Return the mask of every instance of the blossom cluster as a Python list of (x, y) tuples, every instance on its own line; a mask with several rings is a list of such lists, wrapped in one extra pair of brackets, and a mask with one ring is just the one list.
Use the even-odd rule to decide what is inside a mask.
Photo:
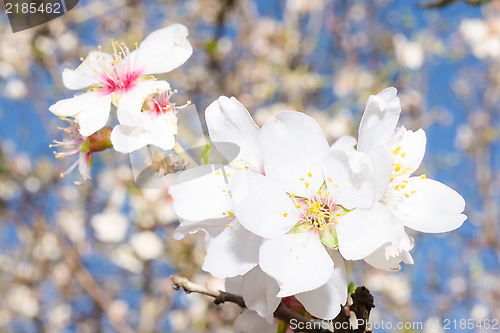
[(302, 112), (284, 111), (265, 122), (262, 127), (257, 126), (247, 110), (237, 99), (222, 96), (206, 108), (205, 116), (210, 137), (213, 142), (231, 142), (240, 148), (238, 156), (227, 165), (201, 166), (190, 170), (169, 192), (173, 198), (173, 209), (182, 221), (173, 236), (178, 239), (202, 229), (206, 234), (206, 257), (202, 268), (217, 278), (226, 279), (226, 291), (242, 295), (248, 308), (236, 322), (237, 327), (246, 327), (245, 331), (259, 331), (266, 322), (272, 323), (273, 314), (280, 302), (294, 296), (312, 316), (324, 319), (334, 319), (348, 299), (345, 260), (363, 260), (372, 266), (385, 271), (398, 271), (401, 263), (414, 264), (410, 252), (414, 244), (406, 229), (429, 233), (447, 232), (459, 228), (466, 219), (464, 199), (451, 188), (424, 175), (414, 175), (423, 160), (426, 146), (425, 130), (411, 131), (397, 125), (401, 111), (401, 105), (395, 88), (389, 88), (376, 95), (370, 96), (359, 126), (358, 138), (343, 136), (330, 146), (316, 121)]
[[(363, 260), (373, 267), (386, 271), (398, 271), (401, 263), (413, 264), (412, 251), (415, 242), (407, 233), (408, 229), (428, 233), (448, 232), (461, 226), (466, 219), (464, 198), (448, 186), (416, 173), (423, 159), (426, 147), (426, 133), (421, 129), (413, 131), (397, 126), (401, 111), (401, 105), (395, 88), (389, 88), (369, 98), (359, 126), (358, 137), (343, 136), (330, 145), (317, 122), (311, 117), (299, 111), (282, 111), (259, 127), (244, 106), (236, 98), (221, 96), (206, 108), (205, 117), (213, 151), (217, 150), (229, 163), (196, 166), (182, 173), (168, 191), (173, 199), (173, 209), (181, 221), (174, 234), (177, 240), (202, 229), (206, 234), (206, 257), (202, 268), (217, 278), (226, 279), (226, 290), (243, 297), (248, 308), (234, 324), (238, 331), (263, 332), (273, 321), (273, 314), (281, 302), (298, 302), (313, 316), (327, 320), (337, 317), (348, 297), (345, 261)], [(53, 142), (54, 146), (68, 149), (54, 154), (58, 158), (78, 154), (79, 158), (63, 175), (78, 167), (84, 181), (90, 178), (92, 154), (110, 148), (127, 154), (150, 144), (169, 151), (176, 146), (177, 123), (176, 110), (183, 107), (170, 102), (173, 93), (167, 81), (157, 79), (152, 75), (168, 72), (182, 65), (193, 53), (186, 26), (175, 24), (154, 32), (132, 51), (124, 44), (112, 41), (113, 55), (99, 49), (89, 54), (75, 70), (64, 69), (63, 82), (67, 88), (86, 92), (53, 104), (49, 110), (69, 123), (69, 127), (61, 129), (71, 138)], [(107, 128), (112, 107), (116, 107), (117, 125)], [(156, 253), (144, 253), (144, 259), (157, 258)], [(94, 220), (96, 230), (103, 224)]]
[[(83, 182), (90, 178), (92, 154), (112, 147), (118, 152), (129, 153), (148, 145), (154, 145), (165, 150), (171, 150), (175, 144), (175, 135), (177, 131), (176, 110), (185, 106), (177, 106), (171, 101), (171, 97), (176, 91), (171, 89), (167, 81), (157, 79), (153, 74), (170, 72), (180, 66), (192, 55), (193, 49), (187, 38), (188, 32), (187, 28), (180, 24), (175, 24), (151, 33), (140, 45), (136, 43), (136, 49), (132, 51), (123, 43), (111, 40), (113, 54), (107, 54), (100, 45), (97, 51), (90, 52), (86, 58), (81, 58), (81, 63), (75, 70), (65, 69), (62, 75), (64, 85), (71, 90), (86, 90), (84, 92), (71, 98), (60, 100), (49, 108), (51, 112), (70, 123), (69, 128), (61, 128), (71, 138), (53, 142), (53, 146), (66, 149), (62, 152), (54, 153), (57, 158), (78, 154), (79, 158), (62, 176), (70, 172), (78, 165)], [(106, 126), (109, 120), (112, 106), (116, 107), (117, 118), (119, 123), (112, 128)]]

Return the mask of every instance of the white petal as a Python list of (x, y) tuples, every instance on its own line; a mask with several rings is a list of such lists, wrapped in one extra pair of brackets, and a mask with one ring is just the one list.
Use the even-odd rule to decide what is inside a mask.
[(180, 66), (192, 55), (193, 51), (192, 47), (187, 39), (188, 31), (184, 25), (178, 24), (174, 24), (168, 27), (154, 31), (149, 35), (144, 40), (139, 46), (138, 50), (132, 52), (130, 56), (133, 68), (142, 75), (163, 73), (171, 71)]
[(173, 236), (174, 239), (179, 240), (185, 237), (186, 235), (195, 233), (201, 230), (205, 231), (210, 237), (214, 237), (218, 236), (221, 232), (225, 230), (228, 222), (227, 218), (223, 217), (225, 218), (202, 220), (204, 221), (190, 221), (186, 220), (181, 222), (179, 226), (175, 230)]
[(118, 125), (113, 128), (110, 138), (112, 143), (115, 150), (121, 153), (129, 153), (139, 149), (145, 146), (151, 142), (150, 138), (148, 133), (143, 131), (142, 128), (136, 127), (131, 127), (122, 125)]
[(421, 232), (434, 233), (447, 232), (456, 229), (461, 226), (467, 217), (462, 213), (465, 208), (465, 202), (461, 195), (449, 187), (439, 182), (429, 179), (420, 179), (420, 177), (410, 177), (405, 187), (399, 191), (394, 189), (388, 191), (384, 197), (383, 201), (394, 214), (405, 226)]
[(246, 305), (248, 309), (255, 311), (262, 317), (267, 317), (273, 314), (282, 299), (276, 296), (279, 291), (279, 287), (276, 281), (261, 270), (261, 269), (258, 265), (244, 275), (231, 278), (226, 280), (226, 291), (243, 297)]
[(233, 210), (229, 196), (229, 185), (226, 181), (223, 174), (220, 169), (214, 171), (217, 166), (207, 165), (188, 169), (181, 174), (186, 181), (180, 182), (182, 178), (179, 176), (178, 183), (169, 187), (169, 193), (173, 199), (172, 211), (180, 218), (192, 221), (199, 221), (209, 219), (228, 217), (228, 211)]
[(320, 240), (318, 235), (313, 232), (290, 234), (276, 238), (265, 240), (260, 248), (259, 257), (259, 264), (263, 271), (275, 279), (281, 288), (278, 297), (285, 297), (308, 291), (313, 290), (325, 284), (332, 275), (334, 264)]
[(341, 150), (333, 150), (328, 154), (323, 162), (324, 168), (324, 178), (331, 197), (339, 204), (348, 209), (352, 209), (356, 207), (361, 207), (365, 208), (369, 207), (373, 204), (375, 191), (374, 172), (369, 156), (365, 153), (359, 152), (353, 150), (348, 152)]
[(170, 86), (168, 82), (164, 81), (150, 80), (139, 82), (123, 93), (119, 100), (117, 111), (117, 114), (120, 124), (132, 127), (136, 127), (140, 125), (143, 120), (141, 116), (141, 111), (144, 103), (147, 97), (153, 94), (160, 93), (167, 91)]
[(299, 221), (299, 213), (292, 201), (281, 185), (269, 178), (249, 170), (243, 170), (238, 172), (233, 178), (231, 186), (232, 202), (234, 206), (235, 215), (243, 226), (250, 231), (262, 237), (269, 238), (280, 236), (290, 231), (295, 224)]
[(406, 236), (402, 223), (398, 222), (390, 211), (382, 204), (376, 202), (371, 209), (362, 209), (358, 208), (348, 213), (339, 219), (336, 229), (339, 246), (339, 251), (346, 260), (358, 260), (368, 256), (384, 244), (388, 243), (397, 244)]
[(270, 325), (266, 319), (259, 316), (256, 312), (250, 310), (246, 310), (238, 316), (234, 323), (234, 333), (277, 333), (278, 324), (277, 323)]
[(327, 320), (334, 319), (340, 311), (342, 306), (347, 302), (347, 286), (345, 266), (343, 259), (337, 251), (330, 251), (335, 267), (329, 280), (322, 286), (314, 290), (297, 294), (295, 296), (299, 302), (303, 304), (306, 310), (311, 314), (316, 317)]
[(350, 136), (344, 136), (337, 139), (334, 143), (330, 148), (330, 150), (334, 150), (338, 149), (343, 150), (347, 150), (354, 149), (354, 145), (355, 147), (357, 143), (357, 141), (354, 137)]
[(102, 69), (109, 66), (109, 65), (113, 59), (112, 55), (99, 51), (92, 51), (82, 63), (75, 70), (65, 69), (62, 74), (63, 83), (68, 89), (77, 90), (83, 89), (99, 83), (100, 82), (98, 76), (102, 73)]
[(214, 238), (206, 237), (206, 246), (207, 254), (202, 269), (210, 273), (217, 278), (223, 279), (245, 274), (257, 265), (259, 256), (258, 252), (263, 239), (243, 228), (235, 219), (228, 224), (224, 231)]
[(425, 155), (426, 143), (426, 135), (424, 130), (420, 129), (415, 132), (398, 127), (395, 138), (391, 145), (393, 152), (397, 154), (394, 155), (394, 164), (395, 166), (399, 165), (400, 171), (396, 171), (392, 172), (396, 175), (402, 174), (403, 170), (408, 170), (400, 177), (403, 179), (408, 177), (418, 169)]
[[(262, 126), (260, 140), (266, 175), (273, 178), (284, 186), (285, 190), (298, 196), (306, 197), (310, 194), (315, 193), (324, 182), (321, 167), (321, 163), (329, 150), (329, 145), (318, 123), (312, 118), (302, 113), (294, 111), (279, 112), (275, 117), (269, 120)], [(306, 187), (305, 182), (310, 186)]]
[(100, 92), (88, 92), (77, 96), (59, 101), (50, 107), (49, 109), (54, 115), (65, 117), (75, 117), (80, 127), (80, 133), (84, 136), (89, 136), (104, 127), (109, 117), (111, 106), (111, 97), (109, 94), (105, 95)]
[(243, 158), (245, 162), (255, 170), (259, 172), (263, 171), (262, 159), (258, 139), (260, 129), (255, 123), (246, 109), (237, 99), (233, 97), (229, 98), (221, 96), (207, 107), (205, 114), (209, 134), (216, 147), (229, 161), (233, 160), (235, 156), (232, 151), (226, 151), (222, 145), (217, 145), (217, 142), (229, 142), (238, 145), (240, 151), (239, 158)]
[(390, 182), (393, 169), (393, 165), (394, 157), (393, 152), (385, 145), (376, 147), (370, 150), (368, 154), (370, 158), (374, 173), (374, 177), (373, 177), (375, 188), (375, 195), (374, 200), (379, 201), (381, 200), (388, 187)]
[(373, 95), (369, 97), (366, 108), (362, 117), (360, 124), (358, 137), (361, 139), (365, 131), (366, 131), (374, 125), (382, 123), (393, 131), (397, 124), (401, 110), (400, 100), (397, 96), (397, 89), (391, 87), (384, 90), (377, 95)]
[(395, 133), (394, 128), (388, 126), (384, 123), (377, 123), (362, 133), (360, 134), (358, 142), (357, 149), (362, 152), (369, 153), (378, 147), (382, 146), (389, 145), (394, 137)]
[(84, 153), (80, 152), (79, 157), (79, 162), (78, 166), (79, 172), (81, 176), (84, 180), (91, 179), (90, 173), (93, 156), (89, 153)]
[[(367, 263), (376, 268), (382, 270), (388, 271), (390, 272), (399, 271), (401, 267), (399, 263), (403, 262), (406, 264), (413, 264), (414, 262), (412, 257), (409, 252), (413, 247), (413, 241), (408, 237), (404, 237), (400, 244), (394, 245), (389, 243), (382, 246), (374, 252), (364, 259)], [(395, 255), (388, 255), (388, 250), (395, 250)]]
[(169, 150), (173, 148), (175, 144), (175, 137), (166, 115), (162, 114), (163, 115), (148, 115), (147, 120), (142, 126), (142, 130), (147, 132), (149, 136), (149, 141), (148, 143), (164, 150)]

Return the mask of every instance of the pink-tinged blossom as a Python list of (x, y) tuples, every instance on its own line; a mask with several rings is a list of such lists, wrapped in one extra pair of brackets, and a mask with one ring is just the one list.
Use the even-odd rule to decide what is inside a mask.
[(105, 126), (110, 114), (111, 104), (117, 106), (118, 119), (122, 124), (132, 126), (128, 121), (141, 113), (142, 106), (148, 96), (155, 93), (165, 92), (169, 88), (169, 84), (165, 81), (156, 81), (151, 74), (168, 72), (182, 65), (192, 54), (192, 47), (186, 38), (188, 34), (187, 28), (180, 24), (175, 24), (166, 28), (158, 30), (150, 34), (133, 52), (125, 44), (112, 41), (114, 51), (113, 55), (101, 51), (101, 47), (96, 51), (90, 53), (75, 70), (65, 69), (63, 73), (63, 81), (66, 87), (73, 90), (88, 89), (85, 93), (58, 102), (49, 108), (51, 112), (59, 116), (76, 118), (80, 126), (80, 133), (85, 136), (89, 136)]
[[(169, 89), (167, 92), (149, 96), (145, 102), (141, 113), (128, 115), (127, 123), (132, 125), (124, 125), (120, 124), (115, 126), (111, 135), (111, 140), (116, 151), (123, 153), (129, 153), (150, 144), (158, 147), (164, 150), (169, 150), (173, 148), (175, 144), (175, 136), (177, 133), (177, 111), (190, 105), (190, 101), (183, 105), (177, 106), (171, 100), (172, 95), (178, 91)], [(126, 98), (130, 96), (123, 97), (124, 103)]]
[(56, 147), (63, 150), (58, 152), (54, 151), (55, 158), (60, 159), (67, 157), (78, 155), (78, 157), (70, 167), (59, 176), (64, 177), (73, 171), (78, 166), (79, 173), (82, 178), (81, 182), (74, 182), (77, 184), (83, 184), (89, 179), (91, 179), (90, 172), (93, 157), (92, 154), (112, 147), (109, 138), (111, 132), (111, 128), (105, 128), (100, 130), (96, 133), (88, 137), (82, 136), (77, 122), (71, 119), (65, 118), (60, 118), (69, 123), (69, 127), (57, 127), (61, 130), (64, 131), (67, 137), (60, 141), (56, 140), (48, 147)]

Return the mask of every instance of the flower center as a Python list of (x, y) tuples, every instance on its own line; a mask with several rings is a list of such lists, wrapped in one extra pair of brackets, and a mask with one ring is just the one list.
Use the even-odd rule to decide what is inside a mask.
[(300, 218), (299, 225), (305, 230), (312, 228), (322, 230), (329, 224), (336, 225), (336, 218), (342, 215), (341, 212), (342, 208), (334, 203), (333, 199), (329, 198), (328, 193), (324, 193), (324, 191), (319, 190), (317, 194), (313, 195), (308, 198), (296, 198), (292, 193), (291, 197), (295, 198), (296, 206), (300, 213)]
[[(112, 38), (111, 42), (113, 47), (113, 59), (106, 59), (106, 55), (99, 52), (94, 59), (79, 59), (83, 62), (92, 62), (95, 64), (93, 69), (97, 78), (101, 83), (90, 90), (96, 90), (103, 91), (107, 93), (112, 93), (116, 91), (122, 92), (125, 91), (136, 83), (137, 79), (141, 76), (140, 72), (135, 71), (134, 66), (131, 62), (133, 60), (130, 56), (131, 53), (128, 47), (123, 43), (115, 42)], [(101, 51), (101, 46), (98, 46), (98, 50)]]

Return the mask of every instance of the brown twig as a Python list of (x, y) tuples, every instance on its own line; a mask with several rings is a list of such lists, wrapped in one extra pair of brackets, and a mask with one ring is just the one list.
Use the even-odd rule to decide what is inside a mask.
[[(373, 297), (365, 287), (358, 287), (352, 295), (353, 303), (350, 308), (356, 315), (358, 320), (362, 319), (364, 324), (355, 329), (350, 326), (349, 321), (349, 317), (344, 309), (334, 320), (333, 323), (345, 323), (348, 325), (339, 325), (337, 326), (348, 327), (343, 330), (337, 330), (334, 332), (352, 332), (358, 333), (365, 332), (371, 309), (374, 307), (373, 301)], [(175, 290), (183, 289), (188, 294), (193, 292), (213, 297), (215, 304), (220, 304), (226, 302), (234, 303), (245, 309), (246, 307), (244, 299), (240, 296), (214, 289), (194, 283), (183, 277), (172, 275), (171, 277), (172, 285)], [(288, 308), (281, 302), (274, 313), (274, 317), (289, 324), (294, 323), (296, 327), (301, 327), (305, 328), (295, 332), (320, 333), (331, 332), (322, 326), (320, 322), (308, 319), (294, 312)]]

